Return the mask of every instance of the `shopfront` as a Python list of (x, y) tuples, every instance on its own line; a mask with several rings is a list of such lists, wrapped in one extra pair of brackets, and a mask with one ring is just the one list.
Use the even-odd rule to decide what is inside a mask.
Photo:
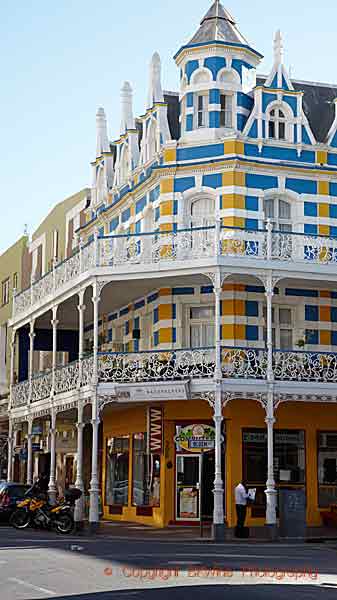
[(174, 438), (176, 458), (175, 463), (175, 518), (177, 522), (197, 523), (201, 520), (211, 520), (213, 512), (213, 491), (215, 463), (214, 449), (215, 441), (215, 428), (209, 424), (196, 423), (187, 425), (175, 424), (176, 434)]
[[(199, 525), (201, 516), (204, 520), (212, 519), (214, 478), (215, 474), (214, 433), (211, 410), (206, 402), (196, 400), (189, 402), (172, 401), (155, 408), (159, 415), (154, 428), (149, 430), (147, 406), (121, 407), (115, 412), (108, 407), (103, 417), (103, 470), (102, 491), (105, 519), (131, 521), (162, 527), (172, 524), (181, 525)], [(305, 489), (307, 501), (307, 523), (311, 526), (320, 526), (322, 522), (321, 512), (337, 501), (337, 431), (329, 430), (329, 425), (336, 420), (336, 406), (288, 402), (278, 408), (274, 432), (274, 475), (277, 489), (284, 487)], [(265, 524), (267, 463), (267, 435), (264, 409), (254, 400), (237, 400), (229, 403), (224, 410), (222, 454), (222, 474), (224, 489), (224, 510), (228, 527), (235, 527), (236, 520), (234, 489), (243, 477), (251, 488), (257, 488), (256, 500), (248, 511), (247, 522), (248, 526), (261, 526)], [(160, 442), (153, 435), (153, 431), (157, 432)]]

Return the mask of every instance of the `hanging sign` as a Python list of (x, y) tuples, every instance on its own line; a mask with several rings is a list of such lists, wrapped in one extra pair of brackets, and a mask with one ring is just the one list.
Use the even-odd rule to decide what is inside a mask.
[(209, 451), (215, 449), (215, 428), (211, 426), (203, 424), (192, 424), (181, 429), (179, 433), (175, 436), (174, 441), (176, 442), (178, 451), (187, 451), (192, 452)]
[(148, 443), (149, 447), (148, 449), (150, 454), (161, 454), (163, 449), (163, 409), (161, 408), (149, 407), (148, 412)]

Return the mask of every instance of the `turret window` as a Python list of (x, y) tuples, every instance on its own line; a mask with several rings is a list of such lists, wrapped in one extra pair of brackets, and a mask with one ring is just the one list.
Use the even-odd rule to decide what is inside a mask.
[(269, 118), (269, 138), (279, 140), (286, 140), (286, 118), (285, 114), (282, 109), (276, 108), (270, 111)]
[(220, 103), (221, 107), (220, 116), (220, 127), (232, 128), (233, 124), (233, 96), (225, 94), (220, 94)]
[(197, 128), (206, 127), (208, 123), (208, 98), (206, 94), (198, 94), (196, 97), (196, 124)]

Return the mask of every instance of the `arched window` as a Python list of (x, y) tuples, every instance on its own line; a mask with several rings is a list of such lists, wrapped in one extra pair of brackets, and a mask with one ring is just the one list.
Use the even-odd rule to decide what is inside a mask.
[(191, 227), (205, 227), (209, 226), (214, 225), (215, 215), (215, 211), (214, 198), (205, 197), (194, 201), (191, 206)]
[(268, 135), (270, 139), (285, 140), (286, 138), (286, 118), (285, 114), (283, 110), (279, 108), (275, 108), (270, 111), (269, 116)]
[(270, 220), (272, 222), (274, 230), (286, 232), (292, 232), (291, 204), (287, 201), (277, 197), (265, 199), (264, 204), (265, 218)]

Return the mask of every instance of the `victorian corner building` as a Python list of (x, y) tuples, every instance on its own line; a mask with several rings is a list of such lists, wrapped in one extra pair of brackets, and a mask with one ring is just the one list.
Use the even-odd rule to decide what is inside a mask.
[[(92, 163), (92, 186), (56, 207), (22, 251), (22, 272), (8, 325), (10, 388), (8, 411), (8, 477), (31, 479), (41, 468), (49, 471), (52, 498), (60, 485), (74, 484), (83, 489), (91, 526), (101, 519), (138, 522), (160, 527), (172, 524), (198, 524), (201, 515), (213, 522), (216, 535), (235, 525), (234, 488), (242, 478), (256, 491), (256, 501), (249, 511), (249, 526), (277, 525), (279, 492), (282, 488), (305, 489), (307, 527), (321, 526), (323, 513), (337, 498), (337, 173), (337, 86), (292, 80), (284, 65), (281, 33), (275, 35), (272, 68), (268, 76), (256, 75), (263, 56), (242, 36), (234, 19), (217, 0), (205, 15), (195, 35), (174, 55), (179, 83), (177, 92), (162, 91), (160, 56), (155, 52), (150, 64), (149, 83), (143, 115), (134, 116), (131, 84), (125, 81), (121, 90), (121, 123), (119, 139), (110, 140), (104, 108), (97, 109), (96, 157)], [(84, 501), (76, 507), (76, 520), (83, 521)]]

